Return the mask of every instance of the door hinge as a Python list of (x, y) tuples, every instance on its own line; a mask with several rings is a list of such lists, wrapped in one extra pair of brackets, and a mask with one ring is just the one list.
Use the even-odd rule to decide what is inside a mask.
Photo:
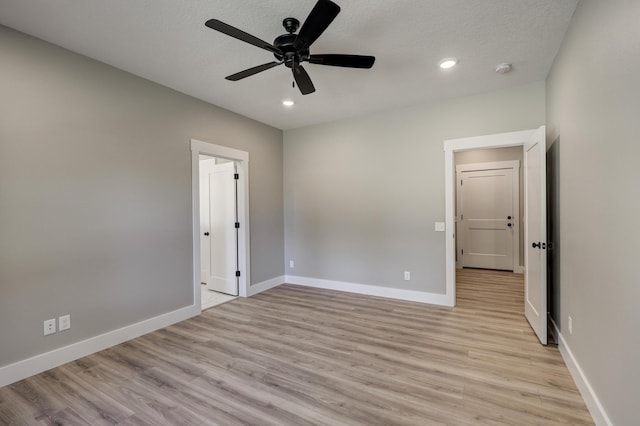
[(239, 174), (237, 173), (234, 174), (234, 179), (237, 180), (239, 179)]
[(463, 216), (464, 217), (462, 213), (461, 215), (461, 220), (463, 220)]
[(464, 251), (462, 248), (461, 250), (461, 255), (465, 254), (464, 253)]
[(463, 186), (463, 181), (461, 178), (461, 186)]
[(235, 228), (238, 229), (240, 228), (240, 224), (239, 222), (235, 222)]
[(241, 276), (241, 272), (240, 271), (236, 271), (235, 275), (236, 277), (240, 277)]

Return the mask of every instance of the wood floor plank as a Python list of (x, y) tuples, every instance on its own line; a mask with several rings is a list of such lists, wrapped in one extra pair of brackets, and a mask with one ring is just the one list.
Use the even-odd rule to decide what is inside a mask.
[(418, 303), (289, 285), (281, 286), (247, 299), (240, 298), (206, 311), (201, 315), (0, 389), (0, 424), (7, 425), (234, 425), (533, 425), (594, 424), (556, 347), (540, 345), (523, 315), (524, 300), (522, 275), (507, 272), (465, 269), (457, 272), (457, 305), (454, 309)]

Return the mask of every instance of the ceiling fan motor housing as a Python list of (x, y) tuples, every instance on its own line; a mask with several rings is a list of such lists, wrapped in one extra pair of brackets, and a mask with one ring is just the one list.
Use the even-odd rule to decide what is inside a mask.
[(274, 53), (275, 58), (280, 61), (283, 61), (286, 66), (290, 68), (294, 65), (294, 63), (298, 64), (302, 61), (305, 61), (309, 59), (309, 47), (303, 47), (299, 49), (296, 49), (295, 42), (297, 38), (296, 34), (291, 33), (289, 34), (285, 34), (278, 37), (274, 40), (273, 45), (283, 53)]

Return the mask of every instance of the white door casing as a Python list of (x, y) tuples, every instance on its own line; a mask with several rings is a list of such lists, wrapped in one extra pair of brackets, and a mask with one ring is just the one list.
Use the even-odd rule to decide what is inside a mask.
[(459, 219), (461, 236), (459, 236), (461, 261), (463, 267), (505, 270), (514, 271), (515, 222), (514, 197), (513, 170), (509, 168), (499, 169), (471, 170), (459, 172)]
[(547, 344), (547, 283), (546, 276), (547, 272), (546, 231), (546, 149), (545, 130), (543, 126), (535, 132), (529, 141), (524, 146), (525, 213), (525, 316), (542, 344)]
[(239, 178), (237, 185), (238, 221), (240, 225), (238, 232), (238, 267), (240, 274), (238, 281), (238, 295), (246, 298), (250, 293), (250, 284), (251, 280), (250, 261), (249, 182), (249, 152), (201, 141), (194, 139), (190, 140), (192, 177), (191, 181), (192, 191), (192, 216), (193, 290), (193, 303), (201, 310), (201, 268), (200, 215), (200, 185), (199, 162), (201, 155), (216, 157), (235, 161)]

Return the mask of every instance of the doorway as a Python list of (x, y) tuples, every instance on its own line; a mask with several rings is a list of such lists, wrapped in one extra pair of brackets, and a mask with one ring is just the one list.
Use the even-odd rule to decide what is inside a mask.
[[(194, 303), (202, 309), (227, 298), (227, 295), (246, 297), (250, 280), (249, 243), (249, 221), (248, 168), (249, 154), (243, 151), (191, 139), (192, 163), (193, 235), (193, 267)], [(220, 296), (212, 297), (214, 289)]]
[[(456, 170), (456, 268), (469, 267), (473, 268), (505, 270), (523, 274), (521, 254), (522, 253), (521, 214), (523, 207), (521, 169), (520, 165), (523, 157), (522, 147), (511, 147), (468, 151), (455, 154)], [(474, 162), (480, 160), (499, 160), (510, 159), (506, 161)]]
[(200, 197), (200, 235), (201, 257), (201, 307), (205, 309), (233, 299), (238, 295), (238, 248), (237, 239), (238, 235), (237, 202), (237, 167), (234, 161), (228, 159), (199, 155)]
[(547, 344), (547, 317), (546, 241), (542, 239), (546, 237), (546, 150), (545, 125), (537, 129), (515, 132), (450, 140), (444, 141), (445, 179), (445, 225), (447, 232), (445, 240), (445, 280), (445, 299), (448, 306), (456, 305), (455, 230), (455, 184), (456, 180), (454, 156), (456, 152), (462, 152), (471, 150), (519, 146), (523, 147), (525, 186), (524, 184), (525, 206), (525, 236), (524, 240), (525, 286), (525, 316), (542, 344)]
[(238, 255), (237, 238), (238, 231), (237, 208), (237, 179), (236, 166), (234, 162), (230, 160), (200, 155), (200, 214), (201, 270), (201, 283), (206, 284), (208, 290), (222, 293), (234, 296), (238, 296), (238, 277), (236, 276)]

